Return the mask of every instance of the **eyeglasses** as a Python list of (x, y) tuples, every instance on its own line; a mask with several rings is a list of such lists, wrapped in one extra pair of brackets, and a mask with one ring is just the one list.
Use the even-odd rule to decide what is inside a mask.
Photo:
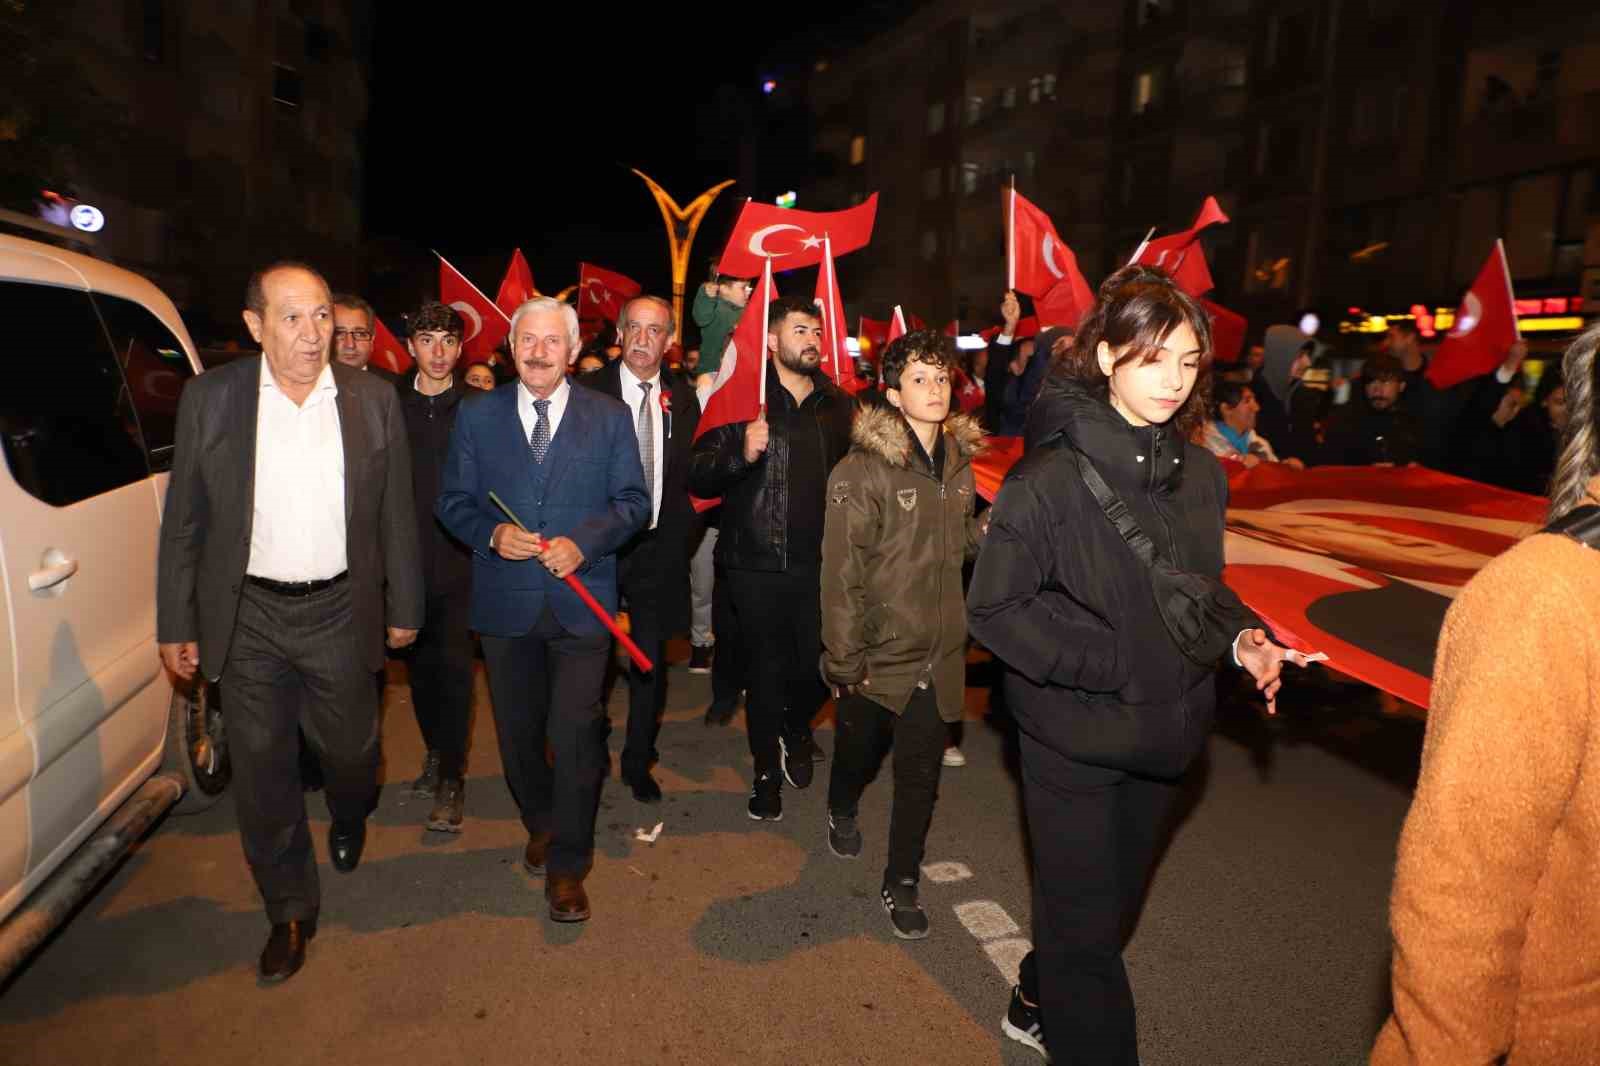
[(347, 339), (354, 342), (364, 342), (371, 341), (374, 336), (374, 331), (369, 329), (356, 329), (336, 328), (333, 332), (334, 342), (341, 342)]

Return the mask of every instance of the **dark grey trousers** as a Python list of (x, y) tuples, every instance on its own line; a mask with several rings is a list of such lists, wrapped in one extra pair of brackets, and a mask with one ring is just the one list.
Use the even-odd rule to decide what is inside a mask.
[(232, 785), (243, 849), (272, 923), (317, 917), (320, 905), (320, 888), (299, 772), (297, 728), (301, 730), (324, 770), (326, 802), (335, 822), (363, 822), (374, 803), (379, 755), (378, 707), (372, 672), (363, 661), (364, 635), (354, 632), (351, 590), (346, 582), (306, 597), (288, 597), (245, 583), (227, 664), (221, 678), (223, 709), (233, 770)]

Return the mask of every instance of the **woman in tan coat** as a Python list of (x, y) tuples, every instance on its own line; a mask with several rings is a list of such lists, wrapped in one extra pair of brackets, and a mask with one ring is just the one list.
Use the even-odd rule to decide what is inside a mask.
[(894, 792), (888, 856), (880, 897), (897, 936), (908, 940), (927, 936), (928, 924), (917, 893), (923, 850), (935, 802), (948, 722), (959, 720), (963, 703), (967, 633), (961, 574), (963, 561), (975, 553), (979, 534), (971, 459), (983, 442), (980, 426), (968, 416), (950, 413), (955, 350), (948, 336), (923, 329), (899, 337), (886, 349), (881, 366), (888, 405), (863, 406), (854, 417), (851, 450), (830, 475), (822, 556), (822, 670), (836, 697), (836, 741), (829, 788), (829, 845), (835, 855), (853, 860), (863, 844), (856, 822), (858, 800), (890, 740), (894, 746)]
[[(1543, 533), (1528, 538), (1487, 566), (1465, 587), (1447, 615), (1441, 639), (1419, 784), (1401, 839), (1392, 901), (1394, 1013), (1378, 1036), (1372, 1066), (1571, 1066), (1600, 1063), (1600, 553), (1567, 534)], [(1577, 509), (1600, 504), (1600, 443), (1595, 390), (1598, 325), (1575, 341), (1564, 360), (1571, 412), (1551, 494), (1551, 522), (1584, 517)]]

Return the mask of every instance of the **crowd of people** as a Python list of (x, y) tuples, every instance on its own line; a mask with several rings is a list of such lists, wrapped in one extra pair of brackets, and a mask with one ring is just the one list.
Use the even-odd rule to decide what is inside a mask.
[[(780, 298), (769, 305), (765, 405), (754, 417), (697, 430), (728, 337), (753, 291), (748, 279), (714, 276), (693, 301), (702, 344), (681, 351), (671, 303), (645, 294), (627, 301), (612, 333), (586, 347), (572, 306), (537, 296), (511, 315), (508, 358), (462, 367), (463, 322), (451, 307), (427, 302), (406, 318), (413, 370), (401, 378), (372, 366), (373, 308), (357, 296), (335, 295), (312, 266), (280, 261), (249, 279), (244, 319), (262, 354), (204, 373), (185, 390), (162, 534), (158, 626), (162, 659), (178, 678), (219, 681), (227, 713), (240, 835), (272, 928), (257, 967), (266, 984), (294, 976), (316, 931), (321, 899), (303, 791), (314, 774), (327, 794), (333, 868), (356, 870), (376, 796), (383, 650), (405, 657), (425, 760), (409, 791), (431, 799), (427, 829), (462, 832), (474, 646), (482, 647), (504, 775), (528, 833), (522, 863), (543, 881), (552, 921), (588, 921), (596, 813), (609, 762), (603, 694), (614, 656), (604, 617), (626, 610), (630, 636), (655, 668), (626, 667), (628, 710), (618, 776), (638, 803), (655, 804), (668, 637), (690, 634), (689, 670), (712, 675), (707, 724), (727, 724), (743, 696), (752, 771), (746, 814), (755, 821), (781, 821), (784, 789), (808, 789), (823, 758), (812, 728), (831, 695), (835, 728), (827, 794), (826, 843), (844, 861), (864, 854), (857, 804), (889, 747), (895, 750), (892, 807), (879, 898), (896, 937), (929, 935), (917, 888), (943, 766), (962, 763), (949, 728), (961, 718), (968, 641), (979, 641), (1003, 666), (1002, 697), (1017, 728), (1034, 877), (1033, 942), (1001, 1028), (1057, 1062), (1136, 1064), (1134, 1004), (1122, 957), (1183, 778), (1209, 736), (1219, 667), (1241, 668), (1271, 707), (1285, 662), (1305, 665), (1221, 582), (1226, 479), (1215, 455), (1247, 465), (1426, 462), (1432, 440), (1471, 440), (1450, 454), (1487, 478), (1546, 478), (1568, 410), (1558, 378), (1525, 410), (1513, 395), (1522, 351), (1453, 409), (1423, 379), (1414, 330), (1399, 325), (1366, 364), (1346, 406), (1313, 338), (1276, 326), (1239, 367), (1215, 366), (1209, 314), (1158, 269), (1128, 266), (1109, 277), (1078, 328), (1018, 338), (1019, 300), (1003, 296), (999, 335), (971, 362), (939, 331), (915, 330), (891, 341), (868, 370), (876, 385), (853, 397), (822, 372), (822, 323), (812, 302)], [(972, 468), (988, 430), (1023, 437), (1024, 453), (988, 509), (980, 507)]]

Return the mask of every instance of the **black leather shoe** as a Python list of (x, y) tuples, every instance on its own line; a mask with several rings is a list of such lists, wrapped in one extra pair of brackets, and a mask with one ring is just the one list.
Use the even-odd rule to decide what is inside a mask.
[(661, 802), (663, 794), (658, 784), (648, 772), (625, 775), (624, 780), (631, 790), (635, 799), (640, 803), (653, 804)]
[(262, 984), (275, 984), (287, 980), (300, 970), (304, 963), (307, 943), (316, 935), (317, 925), (316, 919), (305, 919), (273, 924), (269, 938), (260, 956), (258, 967), (258, 975)]
[(364, 846), (366, 835), (366, 826), (365, 821), (346, 824), (335, 822), (330, 826), (328, 840), (329, 852), (334, 868), (340, 872), (347, 873), (353, 871), (358, 866)]

